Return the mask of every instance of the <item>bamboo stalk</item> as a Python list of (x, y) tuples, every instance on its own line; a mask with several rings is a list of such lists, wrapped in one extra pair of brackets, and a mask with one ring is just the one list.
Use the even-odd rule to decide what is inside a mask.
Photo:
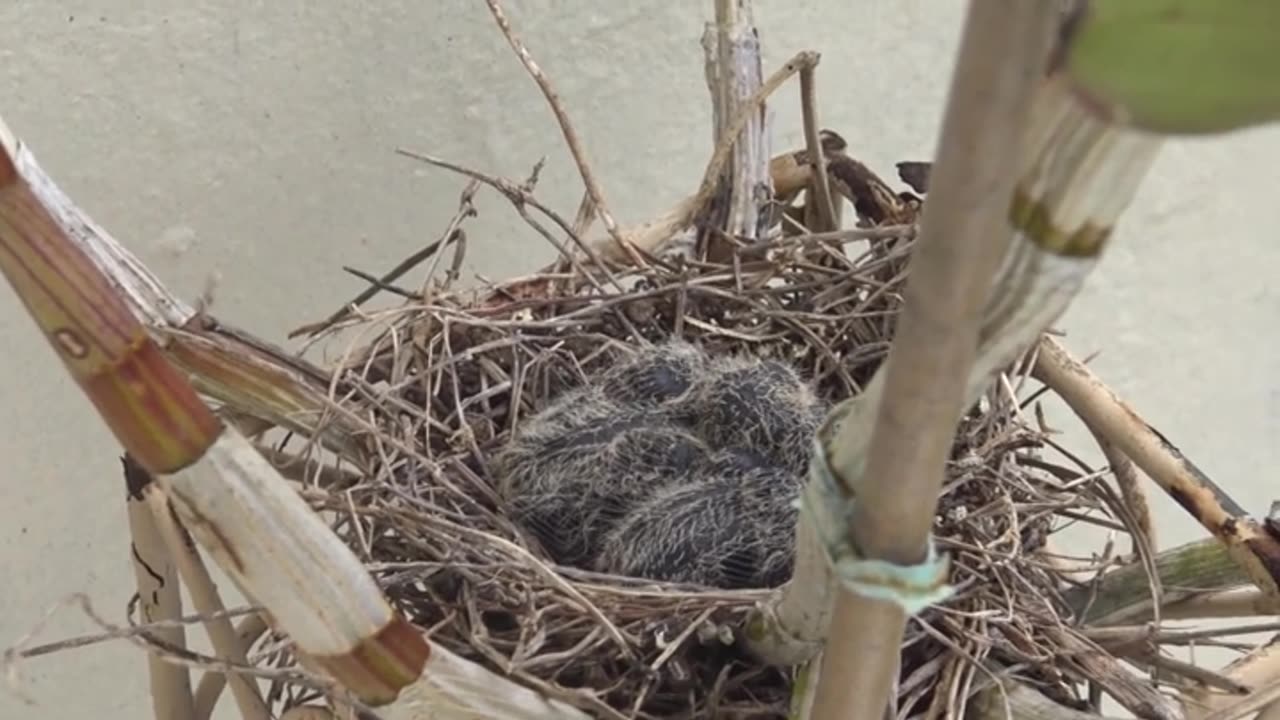
[[(844, 482), (857, 484), (849, 540), (862, 556), (907, 566), (923, 560), (934, 514), (934, 502), (942, 483), (944, 466), (964, 404), (970, 370), (977, 355), (984, 305), (1012, 235), (1006, 214), (1017, 176), (1008, 169), (1020, 166), (1020, 146), (1007, 140), (1022, 132), (1049, 47), (1051, 22), (1057, 18), (1050, 5), (1012, 2), (976, 2), (970, 5), (943, 127), (940, 150), (905, 293), (906, 300), (886, 366), (884, 389), (867, 456), (865, 474), (855, 479), (832, 465)], [(898, 604), (841, 591), (836, 596), (831, 629), (811, 715), (816, 720), (880, 717), (896, 682), (901, 636), (907, 615)]]
[[(220, 658), (242, 665), (247, 664), (246, 652), (228, 617), (216, 614), (226, 610), (212, 578), (192, 547), (189, 536), (175, 523), (168, 500), (154, 483), (147, 483), (142, 491), (158, 530), (175, 560), (180, 575), (185, 582), (197, 612), (209, 618), (203, 622), (213, 649)], [(243, 675), (229, 674), (226, 679), (243, 720), (268, 720), (270, 712), (255, 682)]]
[[(1220, 543), (1213, 538), (1189, 543), (1158, 553), (1153, 564), (1161, 586), (1165, 588), (1163, 600), (1167, 609), (1172, 609), (1202, 594), (1236, 587), (1248, 582), (1248, 577)], [(1064, 598), (1082, 622), (1095, 626), (1139, 622), (1151, 615), (1151, 586), (1143, 563), (1135, 562), (1103, 574), (1096, 582), (1070, 589), (1064, 593)], [(1269, 603), (1269, 607), (1280, 609), (1275, 603)]]
[[(125, 457), (123, 463), (126, 486), (126, 505), (131, 541), (131, 557), (138, 597), (139, 615), (143, 623), (177, 620), (182, 617), (182, 601), (177, 570), (144, 497), (143, 488), (150, 479)], [(195, 713), (190, 674), (186, 667), (170, 663), (155, 655), (147, 655), (147, 661), (153, 710), (156, 720), (189, 720)], [(182, 624), (154, 629), (154, 636), (171, 647), (186, 648), (186, 632)]]
[[(975, 358), (965, 383), (964, 406), (977, 402), (995, 376), (1013, 363), (1068, 306), (1099, 261), (1113, 225), (1129, 203), (1162, 142), (1159, 137), (1130, 132), (1099, 119), (1073, 95), (1064, 79), (1052, 73), (1036, 91), (1018, 162), (1018, 181), (1007, 217), (1017, 232), (1002, 262), (985, 305)], [(837, 510), (820, 510), (834, 501), (813, 472), (827, 465), (841, 480), (848, 500), (854, 498), (870, 446), (873, 425), (884, 396), (886, 371), (893, 365), (892, 357), (859, 395), (836, 406), (821, 430), (805, 492), (819, 512), (802, 514), (797, 531), (796, 569), (793, 581), (762, 606), (747, 628), (752, 652), (771, 663), (793, 664), (809, 657), (821, 645), (829, 627), (832, 589), (823, 549), (813, 547), (818, 536), (830, 540), (843, 532)], [(1017, 72), (1016, 67), (1005, 65), (1004, 72)], [(968, 175), (961, 182), (972, 184), (976, 180)]]

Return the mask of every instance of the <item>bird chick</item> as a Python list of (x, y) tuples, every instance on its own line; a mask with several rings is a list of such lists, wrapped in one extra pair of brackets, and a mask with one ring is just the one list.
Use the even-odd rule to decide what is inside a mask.
[(565, 395), (545, 415), (535, 416), (494, 460), (500, 493), (507, 501), (512, 519), (529, 531), (558, 563), (585, 567), (602, 545), (603, 535), (637, 503), (668, 484), (680, 482), (710, 454), (705, 444), (686, 429), (672, 424), (650, 410), (621, 407), (609, 401), (596, 387)]
[(799, 489), (799, 476), (746, 454), (729, 451), (704, 466), (703, 475), (685, 483), (669, 486), (632, 510), (605, 538), (595, 567), (598, 571), (647, 579), (729, 589), (778, 587), (789, 579), (794, 564), (793, 542), (797, 512), (793, 503)]
[(796, 371), (784, 363), (747, 357), (712, 359), (697, 346), (677, 341), (644, 349), (597, 375), (585, 386), (567, 393), (529, 420), (494, 460), (500, 488), (512, 518), (541, 543), (555, 562), (613, 574), (723, 588), (773, 587), (784, 583), (791, 573), (796, 511), (793, 504), (804, 478), (813, 435), (826, 409)]
[(781, 468), (800, 475), (806, 472), (813, 437), (823, 418), (826, 408), (812, 390), (790, 366), (777, 361), (735, 357), (720, 360), (683, 404), (684, 410), (693, 420), (697, 434), (715, 449), (738, 449), (751, 451)]
[(619, 404), (638, 407), (656, 407), (677, 399), (699, 382), (711, 361), (701, 349), (685, 341), (673, 340), (662, 344), (641, 349), (629, 360), (614, 366), (604, 372), (599, 379), (599, 384), (606, 397)]

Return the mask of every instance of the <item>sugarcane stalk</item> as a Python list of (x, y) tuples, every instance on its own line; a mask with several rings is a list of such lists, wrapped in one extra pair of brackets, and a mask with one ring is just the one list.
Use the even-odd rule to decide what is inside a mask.
[[(347, 566), (328, 567), (321, 561), (351, 553), (238, 432), (222, 425), (178, 371), (164, 359), (155, 342), (87, 256), (71, 243), (64, 228), (31, 189), (7, 150), (0, 158), (0, 268), (66, 368), (120, 443), (141, 467), (156, 477), (185, 523), (247, 596), (263, 604), (300, 647), (361, 697), (376, 703), (386, 703), (419, 675), (430, 651), (424, 641), (389, 605), (353, 556)], [(293, 537), (275, 535), (272, 526), (284, 517), (302, 518)]]
[(105, 286), (115, 292), (169, 362), (175, 363), (199, 393), (235, 409), (240, 414), (259, 418), (271, 424), (315, 438), (357, 466), (363, 466), (363, 452), (358, 440), (363, 428), (351, 419), (338, 413), (329, 397), (330, 376), (312, 364), (201, 313), (173, 293), (125, 247), (70, 200), (45, 172), (34, 155), (0, 119), (0, 141), (30, 194), (55, 217), (65, 236), (105, 277)]
[[(434, 646), (388, 602), (356, 557), (241, 433), (219, 421), (182, 374), (167, 360), (118, 290), (71, 237), (77, 230), (66, 211), (70, 201), (51, 207), (32, 188), (12, 150), (18, 146), (10, 133), (0, 152), (0, 269), (68, 371), (126, 452), (157, 481), (183, 525), (248, 599), (265, 608), (275, 629), (289, 636), (306, 665), (318, 667), (382, 717), (418, 717), (412, 707), (450, 708), (435, 717), (586, 717), (564, 702), (532, 702), (527, 689)], [(468, 686), (452, 686), (431, 675), (436, 671), (474, 679)], [(506, 714), (484, 715), (495, 706)]]

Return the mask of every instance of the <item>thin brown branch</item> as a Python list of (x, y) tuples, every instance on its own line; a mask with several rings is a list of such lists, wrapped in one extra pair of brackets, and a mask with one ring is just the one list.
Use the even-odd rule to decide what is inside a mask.
[[(227, 673), (207, 670), (197, 686), (194, 696), (193, 713), (190, 720), (209, 720), (223, 689), (226, 687)], [(243, 619), (236, 628), (236, 635), (240, 642), (240, 646), (246, 654), (255, 641), (269, 630), (269, 626), (261, 614), (256, 613)]]
[(1033, 375), (1050, 387), (1089, 425), (1129, 458), (1218, 539), (1260, 589), (1272, 596), (1280, 596), (1280, 540), (1268, 532), (1238, 504), (1132, 408), (1107, 387), (1084, 365), (1072, 357), (1058, 341), (1046, 336), (1041, 342)]
[[(227, 673), (234, 673), (271, 680), (285, 680), (319, 690), (333, 689), (333, 682), (298, 670), (264, 668), (232, 663), (221, 658), (212, 657), (164, 644), (152, 631), (171, 627), (177, 623), (206, 622), (212, 618), (229, 617), (249, 611), (233, 611), (204, 615), (187, 616), (177, 621), (162, 621), (143, 626), (123, 627), (107, 621), (94, 608), (88, 596), (82, 593), (73, 593), (49, 608), (41, 619), (12, 646), (6, 649), (0, 667), (12, 692), (28, 704), (35, 704), (35, 700), (22, 690), (20, 673), (22, 661), (32, 658), (115, 639), (123, 639), (150, 654), (156, 654), (166, 662), (188, 667)], [(36, 646), (30, 644), (31, 640), (45, 629), (54, 615), (65, 606), (75, 606), (103, 632)]]
[(508, 199), (526, 221), (543, 235), (564, 259), (569, 262), (577, 273), (590, 281), (599, 290), (602, 286), (577, 260), (578, 256), (538, 224), (533, 222), (525, 210), (526, 205), (537, 210), (553, 221), (591, 262), (595, 267), (601, 270), (616, 288), (621, 289), (615, 276), (593, 247), (573, 232), (573, 226), (556, 212), (537, 199), (528, 184), (517, 183), (509, 179), (484, 173), (452, 162), (406, 149), (397, 149), (398, 154), (457, 173), (490, 186)]
[(993, 686), (980, 692), (974, 703), (970, 705), (968, 720), (1120, 720), (1112, 717), (1071, 709), (1047, 697), (1033, 688), (1015, 680), (1007, 679), (999, 687)]
[(1199, 720), (1242, 720), (1280, 701), (1280, 678), (1269, 681), (1246, 697), (1204, 716)]
[(1223, 668), (1225, 675), (1235, 682), (1253, 691), (1251, 696), (1243, 698), (1214, 692), (1212, 688), (1191, 686), (1184, 689), (1182, 697), (1188, 720), (1205, 720), (1225, 713), (1239, 717), (1246, 717), (1262, 708), (1266, 708), (1258, 720), (1273, 712), (1270, 708), (1275, 702), (1267, 700), (1268, 696), (1276, 697), (1275, 688), (1280, 677), (1280, 645), (1273, 639), (1257, 647), (1245, 655), (1234, 660)]
[(323, 707), (311, 705), (300, 705), (291, 708), (283, 713), (280, 717), (280, 720), (338, 720), (338, 717), (330, 709)]
[(1159, 543), (1155, 533), (1154, 519), (1145, 487), (1133, 462), (1126, 456), (1108, 439), (1090, 427), (1090, 430), (1109, 465), (1122, 498), (1134, 520), (1135, 526), (1131, 528), (1132, 550), (1135, 556), (1144, 554), (1154, 556)]
[(550, 106), (576, 164), (586, 189), (598, 214), (610, 235), (617, 244), (637, 266), (642, 267), (646, 264), (622, 235), (610, 211), (603, 192), (591, 169), (581, 142), (557, 93), (545, 73), (535, 61), (527, 48), (515, 33), (505, 13), (499, 0), (486, 0), (487, 5), (506, 39), (530, 75), (534, 79)]
[(815, 84), (815, 67), (805, 67), (800, 74), (800, 86), (802, 117), (807, 151), (813, 167), (811, 196), (817, 209), (817, 222), (807, 229), (811, 232), (822, 233), (839, 230), (838, 218), (830, 181), (823, 144), (820, 139)]
[(1151, 651), (1132, 661), (1140, 665), (1146, 665), (1154, 669), (1156, 679), (1160, 681), (1169, 681), (1171, 676), (1191, 681), (1209, 688), (1238, 696), (1248, 694), (1249, 688), (1225, 675), (1193, 663), (1162, 655), (1155, 651)]
[[(139, 638), (158, 638), (158, 631), (204, 621), (209, 617), (202, 614), (189, 614), (173, 620), (156, 621), (130, 627), (119, 627), (97, 623), (110, 629), (101, 632), (84, 635), (44, 644), (11, 649), (13, 657), (19, 659), (29, 659), (119, 639), (134, 641)], [(241, 608), (215, 613), (216, 617), (234, 617), (257, 612), (251, 608)], [(134, 643), (140, 645), (146, 640)]]
[(439, 239), (405, 258), (394, 267), (377, 278), (377, 283), (365, 289), (321, 321), (300, 327), (290, 332), (287, 337), (292, 338), (302, 334), (314, 334), (322, 331), (349, 316), (353, 310), (374, 297), (382, 286), (390, 284), (428, 258), (434, 258), (432, 266), (423, 282), (424, 293), (445, 248), (462, 237), (460, 227), (464, 220), (477, 214), (472, 201), (480, 181), (472, 179), (463, 190), (458, 210)]
[(1162, 618), (1168, 620), (1250, 617), (1280, 614), (1280, 605), (1255, 587), (1249, 586), (1223, 590), (1198, 592), (1165, 604), (1162, 609)]
[(1162, 645), (1190, 645), (1199, 641), (1236, 635), (1264, 632), (1280, 632), (1280, 622), (1265, 622), (1223, 628), (1201, 629), (1173, 629), (1150, 624), (1084, 628), (1081, 633), (1087, 638), (1107, 647), (1150, 643)]
[(1138, 717), (1153, 720), (1183, 720), (1180, 711), (1174, 702), (1160, 693), (1151, 683), (1143, 681), (1122, 666), (1121, 661), (1108, 654), (1096, 645), (1067, 628), (1050, 626), (1046, 631), (1055, 641), (1056, 649), (1061, 661), (1078, 667), (1082, 673), (1125, 708)]

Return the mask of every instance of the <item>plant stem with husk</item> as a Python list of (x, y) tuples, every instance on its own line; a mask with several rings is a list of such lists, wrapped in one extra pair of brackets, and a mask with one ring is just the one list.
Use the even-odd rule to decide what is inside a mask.
[[(985, 302), (1013, 232), (1006, 217), (1021, 161), (1021, 145), (1007, 140), (1022, 133), (1050, 46), (1050, 29), (1057, 15), (1049, 5), (1011, 1), (971, 3), (944, 120), (939, 154), (905, 292), (906, 299), (886, 366), (883, 396), (877, 414), (863, 476), (858, 479), (850, 539), (864, 556), (906, 565), (923, 561), (935, 510), (933, 501), (942, 486), (944, 467), (964, 405), (970, 370), (977, 354)], [(895, 685), (905, 613), (898, 605), (841, 591), (836, 593), (831, 630), (815, 692), (812, 719), (880, 718)]]

